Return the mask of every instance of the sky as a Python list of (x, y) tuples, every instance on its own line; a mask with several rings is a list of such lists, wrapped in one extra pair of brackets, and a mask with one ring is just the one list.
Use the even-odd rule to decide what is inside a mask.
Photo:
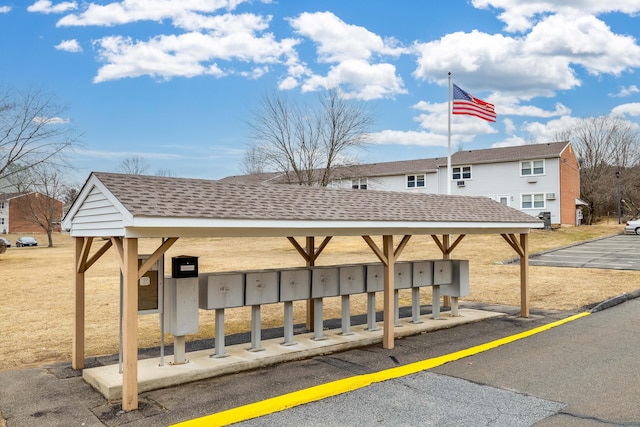
[(117, 171), (122, 161), (135, 156), (147, 160), (150, 174), (168, 170), (172, 176), (215, 179), (244, 173), (242, 159), (251, 142), (248, 124), (264, 96), (282, 95), (299, 103), (314, 105), (325, 89), (335, 89), (345, 98), (365, 105), (374, 118), (367, 148), (352, 154), (361, 164), (446, 156), (448, 143), (448, 72), (452, 82), (473, 96), (494, 104), (497, 115), (495, 124), (470, 116), (451, 116), (451, 150), (485, 148), (556, 141), (556, 135), (590, 117), (610, 115), (640, 126), (640, 0), (450, 0), (446, 1), (390, 0), (144, 0), (96, 1), (0, 0), (0, 86), (21, 89), (37, 88), (51, 94), (67, 108), (54, 125), (71, 127), (80, 135), (77, 149), (67, 155), (78, 169), (76, 178), (81, 184), (91, 171)]

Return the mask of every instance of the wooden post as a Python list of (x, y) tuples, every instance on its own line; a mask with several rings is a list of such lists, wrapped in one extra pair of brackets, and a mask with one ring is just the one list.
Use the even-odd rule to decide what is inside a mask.
[[(451, 259), (451, 253), (450, 255), (451, 250), (450, 245), (450, 236), (449, 234), (445, 234), (444, 236), (443, 234), (443, 246), (445, 250), (443, 252), (443, 260), (447, 260)], [(443, 299), (443, 307), (451, 307), (451, 297), (449, 296), (444, 296)]]
[[(308, 257), (306, 259), (306, 266), (311, 267), (315, 265), (315, 238), (312, 236), (306, 236), (306, 253)], [(309, 299), (311, 300), (307, 300), (306, 321), (306, 326), (308, 331), (314, 331), (315, 325), (314, 318), (315, 320), (315, 312), (314, 299)]]
[(520, 234), (520, 245), (522, 253), (520, 259), (520, 268), (521, 290), (521, 317), (529, 317), (529, 306), (530, 302), (529, 291), (529, 264), (528, 255), (529, 251), (528, 246), (528, 234)]
[(394, 349), (394, 296), (394, 275), (395, 259), (393, 241), (393, 235), (385, 235), (383, 238), (383, 251), (386, 261), (384, 264), (384, 288), (383, 317), (384, 321), (383, 328), (383, 349)]
[(138, 240), (134, 238), (124, 238), (123, 251), (124, 258), (123, 263), (124, 267), (123, 276), (124, 281), (123, 286), (123, 373), (122, 396), (122, 409), (126, 411), (136, 410), (138, 405), (137, 362), (137, 357), (138, 347), (137, 343), (138, 331)]
[(85, 356), (85, 275), (82, 266), (82, 258), (85, 238), (76, 237), (74, 240), (74, 247), (75, 251), (74, 258), (74, 274), (73, 303), (74, 310), (73, 325), (72, 350), (72, 369), (83, 369)]

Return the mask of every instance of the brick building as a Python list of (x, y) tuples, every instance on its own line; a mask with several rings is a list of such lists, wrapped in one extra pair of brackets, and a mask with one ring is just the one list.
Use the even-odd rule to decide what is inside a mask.
[(63, 214), (63, 202), (38, 192), (25, 192), (21, 193), (10, 193), (0, 194), (0, 234), (13, 233), (33, 233), (47, 231), (43, 226), (49, 223), (53, 224), (53, 231), (60, 231), (60, 224)]

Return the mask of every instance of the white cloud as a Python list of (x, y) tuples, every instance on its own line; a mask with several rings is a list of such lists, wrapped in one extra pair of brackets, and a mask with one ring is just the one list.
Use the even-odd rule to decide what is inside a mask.
[(55, 46), (55, 49), (70, 52), (82, 52), (82, 48), (79, 44), (77, 40), (73, 39), (74, 40), (65, 40), (61, 41), (58, 45)]
[(153, 21), (160, 22), (167, 19), (177, 22), (188, 22), (196, 17), (192, 14), (211, 13), (220, 10), (233, 10), (240, 4), (250, 0), (190, 0), (172, 1), (168, 0), (154, 1), (124, 0), (120, 2), (112, 2), (104, 5), (93, 3), (83, 4), (83, 12), (67, 15), (58, 21), (58, 26), (107, 26), (120, 25), (140, 21)]
[(515, 146), (519, 146), (526, 145), (528, 142), (524, 139), (518, 136), (512, 135), (502, 141), (498, 142), (495, 143), (491, 145), (491, 148), (495, 148)]
[(616, 107), (612, 109), (611, 116), (632, 116), (636, 117), (640, 116), (640, 103), (626, 103), (628, 104), (623, 104)]
[(315, 91), (324, 88), (334, 88), (343, 87), (342, 92), (343, 97), (365, 100), (370, 100), (393, 96), (397, 94), (406, 93), (402, 79), (395, 74), (395, 66), (387, 63), (379, 64), (370, 64), (362, 60), (353, 59), (343, 61), (331, 69), (326, 76), (313, 75), (302, 84), (302, 91)]
[(549, 14), (572, 14), (576, 12), (595, 15), (613, 12), (620, 12), (632, 15), (640, 13), (640, 3), (636, 0), (619, 0), (613, 1), (591, 0), (532, 0), (528, 1), (516, 0), (472, 0), (473, 7), (484, 9), (494, 8), (504, 10), (498, 17), (506, 24), (506, 30), (513, 32), (527, 30), (534, 26), (539, 19)]
[(631, 68), (640, 66), (640, 49), (633, 37), (614, 34), (604, 22), (595, 17), (578, 13), (570, 15), (556, 15), (548, 17), (535, 26), (525, 39), (524, 50), (540, 58), (565, 58), (568, 62), (581, 65), (592, 74), (610, 73), (616, 75)]
[(395, 39), (384, 39), (363, 27), (347, 24), (330, 12), (320, 12), (316, 13), (303, 13), (296, 18), (288, 19), (296, 34), (309, 38), (316, 46), (319, 63), (332, 64), (325, 76), (315, 73), (302, 83), (302, 91), (314, 91), (323, 88), (332, 88), (341, 87), (344, 97), (366, 100), (392, 97), (406, 92), (402, 78), (397, 74), (395, 65), (388, 62), (378, 62), (379, 57), (397, 57), (409, 51), (405, 48), (400, 46)]
[(385, 130), (380, 132), (368, 134), (368, 141), (374, 144), (387, 145), (403, 145), (426, 146), (434, 147), (447, 146), (447, 136), (435, 133), (428, 132), (412, 131)]
[(567, 59), (561, 56), (543, 56), (538, 54), (527, 52), (525, 40), (507, 37), (499, 34), (492, 35), (476, 31), (469, 33), (458, 32), (447, 35), (436, 41), (414, 44), (418, 66), (413, 74), (415, 78), (445, 84), (446, 71), (451, 71), (453, 80), (461, 85), (464, 81), (464, 89), (471, 92), (476, 96), (481, 96), (475, 91), (500, 88), (502, 92), (523, 96), (551, 96), (556, 90), (573, 88), (581, 84), (570, 67)]
[(0, 13), (9, 13), (11, 11), (11, 7), (9, 6), (0, 6)]
[[(129, 38), (117, 36), (104, 38), (96, 42), (101, 60), (107, 64), (99, 69), (94, 81), (100, 82), (128, 77), (135, 77), (146, 75), (168, 79), (178, 76), (189, 77), (205, 74), (210, 74), (218, 76), (234, 72), (230, 70), (224, 71), (218, 63), (212, 68), (208, 63), (215, 60), (234, 61), (257, 64), (276, 64), (292, 52), (295, 41), (290, 39), (276, 41), (270, 33), (258, 38), (250, 33), (238, 33), (221, 36), (193, 32), (177, 35), (158, 36), (148, 41), (134, 41)], [(255, 76), (255, 67), (251, 67), (250, 75)]]
[(609, 96), (612, 97), (626, 97), (636, 93), (640, 93), (640, 89), (635, 85), (631, 85), (628, 87), (621, 87), (619, 92), (615, 94), (610, 92)]
[(392, 56), (396, 57), (407, 52), (405, 48), (398, 46), (394, 39), (384, 39), (363, 27), (352, 25), (346, 23), (330, 12), (308, 13), (304, 12), (299, 17), (288, 19), (291, 25), (297, 33), (310, 39), (316, 44), (320, 62), (333, 63), (355, 59), (368, 60), (377, 55)]
[(511, 135), (515, 133), (516, 127), (513, 121), (513, 120), (507, 118), (503, 120), (503, 122), (505, 126), (505, 132), (507, 135)]
[(538, 142), (546, 142), (558, 140), (558, 136), (568, 129), (573, 128), (581, 123), (584, 119), (568, 116), (563, 116), (557, 119), (551, 120), (545, 123), (539, 122), (527, 122), (523, 124), (522, 129), (531, 136), (531, 140)]
[(51, 1), (47, 0), (39, 0), (27, 7), (27, 11), (31, 12), (35, 12), (47, 14), (56, 13), (64, 13), (70, 10), (74, 10), (78, 8), (77, 2), (63, 2), (53, 5)]

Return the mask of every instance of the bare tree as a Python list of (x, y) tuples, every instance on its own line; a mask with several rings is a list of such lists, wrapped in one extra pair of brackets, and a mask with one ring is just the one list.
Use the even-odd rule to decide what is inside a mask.
[(67, 108), (57, 103), (55, 97), (36, 89), (21, 91), (0, 88), (0, 181), (38, 165), (61, 160), (60, 155), (64, 150), (71, 147), (77, 140), (75, 132), (66, 120), (62, 118)]
[(351, 150), (365, 146), (368, 129), (373, 123), (372, 116), (362, 103), (350, 102), (340, 97), (336, 90), (330, 90), (319, 97), (319, 105), (318, 109), (304, 108), (282, 96), (265, 96), (258, 110), (254, 111), (252, 120), (249, 124), (254, 145), (247, 151), (244, 161), (246, 171), (263, 171), (282, 172), (288, 182), (303, 185), (312, 185), (327, 186), (331, 181), (334, 167), (345, 164)]
[[(624, 200), (624, 192), (628, 192), (638, 186), (637, 179), (630, 171), (633, 166), (637, 165), (640, 158), (640, 136), (633, 125), (629, 122), (622, 119), (608, 116), (602, 116), (585, 119), (581, 124), (558, 135), (560, 139), (570, 140), (581, 166), (581, 199), (588, 203), (587, 208), (582, 210), (587, 224), (592, 224), (603, 214), (617, 211), (617, 185), (621, 186), (622, 196)], [(615, 177), (617, 171), (620, 178)]]
[(129, 157), (122, 160), (117, 168), (118, 172), (135, 175), (143, 175), (149, 170), (150, 166), (149, 162), (145, 158), (135, 155), (130, 157)]
[(21, 175), (22, 185), (21, 191), (26, 193), (24, 197), (20, 198), (16, 210), (20, 215), (23, 221), (34, 224), (47, 233), (48, 241), (48, 247), (53, 247), (52, 233), (59, 230), (63, 213), (63, 205), (61, 200), (68, 188), (65, 182), (62, 168), (52, 164), (41, 164), (30, 168), (28, 172)]

